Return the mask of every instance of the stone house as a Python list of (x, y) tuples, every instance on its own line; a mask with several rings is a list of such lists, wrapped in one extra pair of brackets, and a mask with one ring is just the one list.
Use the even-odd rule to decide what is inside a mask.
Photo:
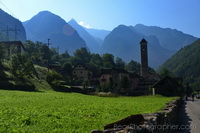
[(74, 67), (72, 71), (73, 75), (73, 79), (76, 80), (86, 81), (87, 80), (91, 80), (92, 78), (93, 73), (91, 69), (85, 65), (80, 63)]
[(109, 84), (110, 81), (111, 83), (111, 79), (113, 83), (115, 88), (114, 89), (115, 93), (116, 92), (120, 91), (122, 83), (121, 85), (121, 82), (123, 77), (127, 77), (128, 81), (129, 79), (129, 74), (126, 70), (117, 68), (114, 68), (110, 69), (102, 69), (101, 71), (101, 75), (99, 80), (101, 85), (103, 83)]

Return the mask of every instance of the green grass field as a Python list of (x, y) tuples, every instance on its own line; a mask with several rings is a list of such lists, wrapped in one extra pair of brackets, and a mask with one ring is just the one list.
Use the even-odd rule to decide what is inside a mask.
[(165, 103), (170, 102), (173, 98), (162, 97), (160, 96), (128, 97), (124, 97), (110, 98), (91, 96), (74, 93), (62, 93), (50, 91), (42, 92), (32, 92), (12, 91), (0, 90), (0, 132), (41, 132), (43, 133), (48, 132), (83, 133), (87, 133), (94, 129), (103, 129), (104, 125), (121, 119), (130, 115), (142, 113), (146, 113), (155, 112), (164, 107)]

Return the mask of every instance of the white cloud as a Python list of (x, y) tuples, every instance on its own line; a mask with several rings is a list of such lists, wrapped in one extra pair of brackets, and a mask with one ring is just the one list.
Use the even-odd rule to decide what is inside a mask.
[(82, 21), (81, 20), (78, 24), (84, 27), (89, 28), (93, 28), (89, 26), (91, 25), (87, 25)]

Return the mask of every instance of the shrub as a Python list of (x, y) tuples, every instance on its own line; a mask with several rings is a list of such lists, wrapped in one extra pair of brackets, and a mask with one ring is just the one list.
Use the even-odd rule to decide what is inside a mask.
[(46, 81), (51, 84), (55, 86), (61, 85), (60, 84), (59, 80), (62, 80), (62, 75), (53, 70), (53, 71), (47, 73), (46, 76)]

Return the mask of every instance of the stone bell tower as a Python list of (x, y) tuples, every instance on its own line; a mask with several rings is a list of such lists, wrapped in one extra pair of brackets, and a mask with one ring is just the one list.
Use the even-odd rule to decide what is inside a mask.
[(148, 70), (148, 52), (147, 45), (147, 41), (143, 38), (140, 43), (140, 47), (141, 57), (141, 76), (147, 76), (149, 71)]

